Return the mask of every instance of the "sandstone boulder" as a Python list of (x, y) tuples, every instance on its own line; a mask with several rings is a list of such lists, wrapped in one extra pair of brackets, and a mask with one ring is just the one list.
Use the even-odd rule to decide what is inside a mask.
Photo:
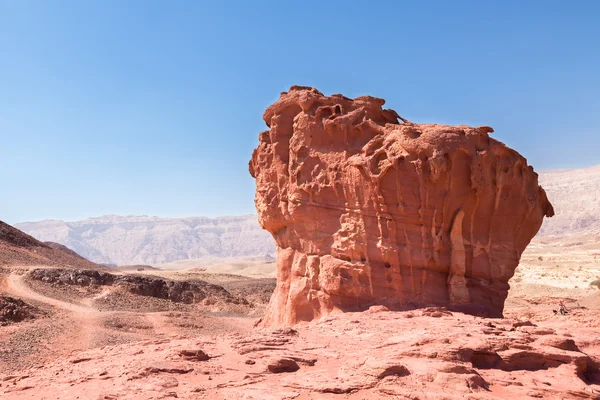
[(509, 288), (508, 281), (513, 275), (523, 251), (540, 227), (544, 216), (552, 216), (554, 211), (538, 181), (537, 175), (520, 154), (489, 136), (493, 128), (410, 123), (393, 111), (383, 109), (384, 100), (367, 96), (350, 99), (340, 95), (325, 96), (314, 88), (293, 87), (265, 111), (264, 119), (269, 129), (262, 133), (249, 165), (250, 173), (256, 180), (256, 205), (261, 225), (273, 235), (277, 245), (278, 284), (264, 319), (266, 326), (281, 326), (314, 319), (333, 311), (360, 311), (377, 304), (396, 310), (425, 306), (445, 306), (449, 309), (500, 317)]

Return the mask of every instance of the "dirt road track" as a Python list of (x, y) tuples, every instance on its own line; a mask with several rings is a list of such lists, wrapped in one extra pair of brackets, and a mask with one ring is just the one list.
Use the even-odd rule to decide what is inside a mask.
[(36, 301), (50, 305), (50, 306), (65, 310), (78, 314), (90, 314), (99, 313), (99, 311), (90, 306), (79, 305), (66, 302), (53, 298), (44, 295), (34, 291), (23, 282), (23, 276), (13, 273), (6, 278), (6, 290), (8, 294), (13, 296)]

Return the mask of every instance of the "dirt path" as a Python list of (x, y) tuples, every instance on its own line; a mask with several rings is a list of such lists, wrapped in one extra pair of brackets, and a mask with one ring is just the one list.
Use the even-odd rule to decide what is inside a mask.
[[(67, 347), (73, 347), (79, 349), (86, 349), (101, 345), (106, 336), (114, 336), (118, 333), (107, 330), (104, 324), (105, 319), (117, 315), (130, 314), (132, 318), (139, 318), (140, 313), (123, 311), (100, 311), (93, 306), (93, 302), (106, 296), (112, 292), (109, 288), (104, 288), (102, 292), (93, 297), (82, 300), (80, 304), (75, 304), (41, 294), (28, 286), (24, 280), (24, 276), (12, 272), (5, 281), (5, 291), (10, 295), (24, 299), (45, 304), (59, 310), (67, 312), (66, 318), (71, 320), (71, 332), (66, 332), (63, 341)], [(179, 334), (177, 329), (168, 324), (163, 314), (150, 312), (142, 316), (152, 327), (151, 336), (170, 336)]]
[(47, 304), (51, 306), (78, 314), (90, 314), (99, 313), (99, 311), (89, 306), (74, 304), (62, 301), (54, 298), (48, 297), (33, 290), (23, 282), (23, 276), (13, 273), (7, 277), (5, 289), (8, 294), (26, 299), (28, 299)]
[(49, 297), (35, 291), (25, 283), (22, 275), (12, 273), (6, 278), (5, 289), (8, 294), (20, 298), (45, 304), (57, 309), (58, 312), (66, 312), (65, 319), (69, 321), (66, 328), (62, 331), (60, 336), (53, 338), (54, 343), (53, 347), (58, 348), (66, 352), (94, 348), (102, 342), (102, 338), (106, 333), (103, 327), (103, 318), (106, 314), (94, 308), (90, 305), (78, 304), (69, 303), (55, 298)]
[(94, 309), (92, 310), (97, 311), (93, 306), (94, 301), (104, 298), (109, 295), (113, 291), (109, 288), (103, 288), (101, 292), (93, 297), (84, 299), (82, 302), (82, 304), (88, 307)]
[[(11, 373), (29, 367), (43, 365), (56, 359), (73, 357), (75, 352), (96, 349), (100, 347), (127, 344), (134, 346), (137, 342), (152, 339), (173, 339), (190, 335), (205, 334), (222, 334), (226, 332), (250, 331), (253, 320), (249, 318), (228, 318), (206, 315), (193, 308), (175, 312), (167, 311), (156, 312), (151, 306), (148, 310), (143, 308), (131, 310), (113, 309), (103, 310), (103, 303), (98, 301), (119, 291), (108, 287), (85, 297), (77, 296), (77, 302), (70, 302), (67, 291), (62, 295), (60, 290), (47, 291), (36, 283), (29, 284), (26, 271), (18, 270), (6, 275), (0, 282), (0, 291), (38, 307), (43, 313), (39, 318), (0, 330), (0, 373)], [(3, 348), (9, 348), (11, 352), (3, 352)]]

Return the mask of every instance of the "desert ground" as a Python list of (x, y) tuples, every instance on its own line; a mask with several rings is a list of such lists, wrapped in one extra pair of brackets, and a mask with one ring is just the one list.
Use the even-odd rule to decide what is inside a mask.
[[(600, 275), (598, 253), (593, 243), (559, 246), (536, 240), (527, 250), (512, 282), (503, 320), (489, 320), (436, 309), (395, 312), (376, 307), (367, 312), (336, 315), (289, 329), (273, 330), (252, 327), (263, 311), (275, 284), (272, 263), (253, 267), (247, 276), (229, 273), (248, 270), (237, 265), (192, 265), (187, 269), (159, 269), (147, 266), (135, 266), (106, 271), (113, 275), (185, 282), (207, 282), (223, 287), (232, 297), (246, 301), (229, 301), (216, 291), (201, 302), (188, 304), (131, 292), (126, 285), (83, 285), (61, 282), (38, 272), (52, 270), (46, 266), (12, 266), (1, 269), (1, 290), (4, 296), (23, 301), (21, 322), (6, 320), (0, 330), (0, 391), (3, 399), (158, 399), (162, 398), (251, 399), (330, 399), (403, 398), (409, 399), (500, 398), (526, 394), (526, 398), (600, 398), (600, 381), (594, 365), (600, 358), (600, 333), (596, 322), (600, 313), (600, 289), (589, 284)], [(505, 365), (492, 369), (489, 358), (498, 353), (505, 361)], [(562, 299), (570, 313), (564, 316), (553, 312)]]
[[(352, 399), (600, 399), (600, 287), (600, 238), (596, 226), (595, 190), (584, 190), (580, 182), (596, 182), (597, 168), (584, 173), (572, 188), (550, 174), (545, 181), (561, 218), (546, 221), (540, 234), (529, 244), (511, 281), (503, 319), (485, 319), (436, 307), (392, 312), (378, 305), (362, 313), (333, 314), (318, 320), (279, 330), (257, 326), (276, 284), (274, 258), (262, 254), (250, 257), (209, 257), (109, 268), (86, 260), (55, 243), (42, 243), (5, 224), (0, 224), (0, 398), (5, 399), (229, 399)], [(567, 195), (577, 189), (588, 208), (572, 207)], [(561, 300), (569, 314), (555, 313)]]

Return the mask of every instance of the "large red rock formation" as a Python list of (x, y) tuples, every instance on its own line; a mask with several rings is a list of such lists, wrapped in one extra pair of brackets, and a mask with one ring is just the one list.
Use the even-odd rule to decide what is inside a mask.
[(538, 181), (537, 175), (522, 156), (502, 143), (489, 137), (492, 128), (411, 123), (400, 117), (395, 111), (382, 109), (385, 100), (367, 96), (350, 99), (340, 95), (325, 96), (314, 88), (293, 87), (267, 109), (263, 117), (270, 130), (260, 133), (260, 142), (250, 161), (250, 174), (257, 179), (256, 203), (260, 224), (274, 236), (277, 246), (278, 283), (264, 320), (265, 325), (276, 326), (311, 320), (335, 310), (350, 311), (363, 310), (374, 304), (400, 309), (429, 305), (443, 305), (464, 311), (500, 317), (514, 271), (525, 248), (541, 226), (544, 216), (552, 216), (554, 211)]

